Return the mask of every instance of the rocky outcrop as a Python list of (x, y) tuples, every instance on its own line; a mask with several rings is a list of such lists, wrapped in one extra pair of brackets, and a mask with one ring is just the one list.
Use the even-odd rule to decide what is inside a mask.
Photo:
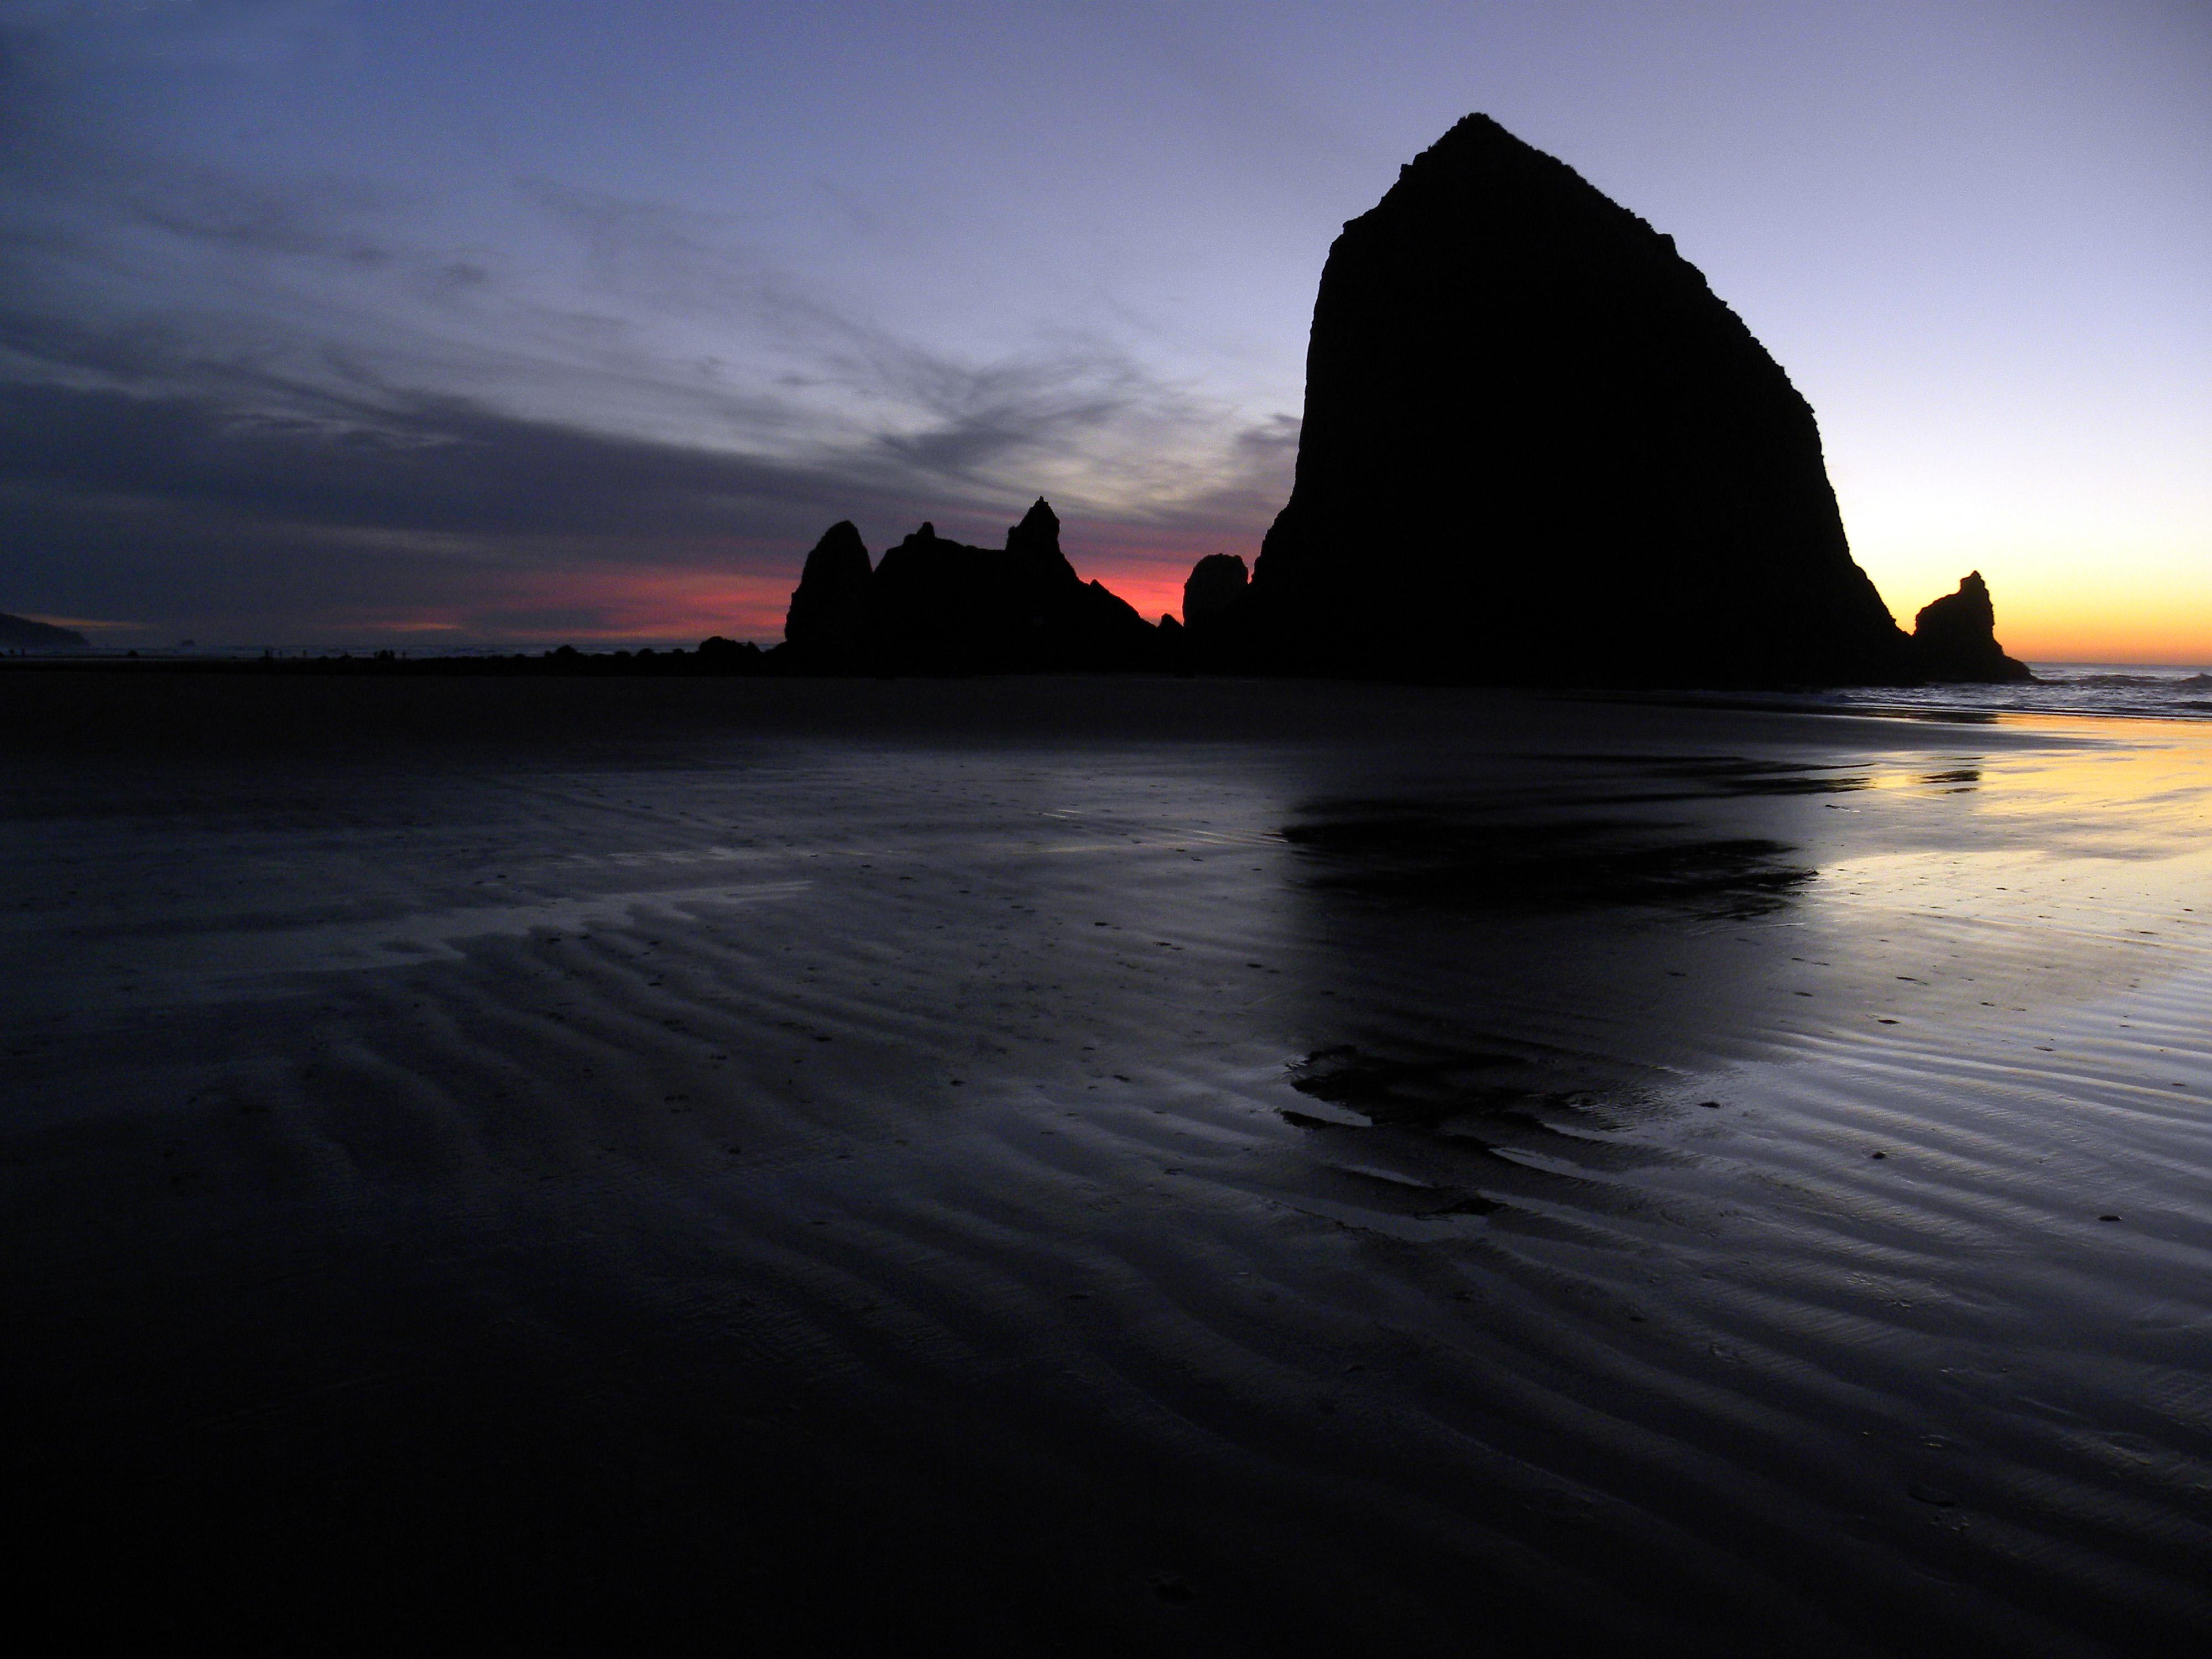
[(1850, 553), (1810, 408), (1772, 358), (1667, 237), (1557, 161), (1475, 114), (1412, 163), (1375, 209), (1346, 224), (1324, 268), (1310, 335), (1304, 419), (1293, 492), (1267, 538), (1249, 586), (1212, 629), (1217, 663), (1276, 670), (1508, 684), (1773, 684), (1897, 681), (1915, 676), (1914, 650)]
[(958, 673), (985, 672), (1056, 672), (1164, 665), (1164, 635), (1097, 581), (1082, 581), (1060, 547), (1060, 520), (1041, 497), (995, 550), (940, 538), (927, 522), (869, 568), (866, 550), (851, 524), (835, 526), (809, 556), (787, 622), (787, 643), (775, 653), (780, 667), (815, 672)]
[(847, 520), (830, 526), (808, 556), (787, 611), (785, 636), (795, 647), (829, 658), (849, 657), (857, 645), (864, 622), (872, 570), (870, 556), (855, 526)]
[(1240, 555), (1216, 554), (1205, 556), (1196, 563), (1183, 588), (1185, 624), (1199, 622), (1229, 611), (1243, 599), (1249, 583), (1248, 568)]
[(88, 641), (76, 630), (0, 612), (0, 649), (40, 652), (88, 648)]
[(1956, 592), (1933, 601), (1917, 613), (1911, 641), (1911, 665), (1916, 678), (1955, 682), (2001, 682), (2029, 680), (2034, 677), (2025, 664), (2004, 653), (1994, 635), (1994, 607), (1982, 575), (1976, 570), (1964, 578)]
[(1242, 653), (1237, 632), (1243, 616), (1243, 605), (1249, 589), (1249, 570), (1243, 557), (1231, 554), (1213, 554), (1200, 559), (1185, 581), (1183, 595), (1184, 651), (1201, 661), (1235, 658)]

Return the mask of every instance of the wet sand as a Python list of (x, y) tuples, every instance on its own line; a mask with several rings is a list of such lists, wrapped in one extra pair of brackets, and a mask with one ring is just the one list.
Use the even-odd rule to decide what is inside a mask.
[(963, 1653), (1552, 1653), (1599, 1641), (1708, 1654), (2186, 1652), (2212, 1610), (2212, 726), (2048, 719), (1891, 720), (1402, 690), (1188, 682), (279, 684), (182, 674), (0, 676), (8, 787), (0, 798), (0, 1264), (10, 1356), (0, 1407), (21, 1581), (80, 1631), (292, 1651), (343, 1635), (403, 1644), (836, 1652), (863, 1639)]

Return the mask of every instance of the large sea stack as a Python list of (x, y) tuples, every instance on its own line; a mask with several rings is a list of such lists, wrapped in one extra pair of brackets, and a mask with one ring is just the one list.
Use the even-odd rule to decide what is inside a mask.
[[(1849, 551), (1812, 410), (1774, 360), (1668, 237), (1484, 115), (1472, 115), (1411, 164), (1376, 208), (1345, 226), (1323, 272), (1310, 335), (1304, 420), (1293, 493), (1267, 538), (1249, 591), (1218, 629), (1218, 660), (1273, 670), (1514, 684), (1774, 684), (1900, 681), (1931, 674)], [(1944, 677), (1972, 678), (1968, 664), (2002, 657), (1992, 641), (1967, 647)]]

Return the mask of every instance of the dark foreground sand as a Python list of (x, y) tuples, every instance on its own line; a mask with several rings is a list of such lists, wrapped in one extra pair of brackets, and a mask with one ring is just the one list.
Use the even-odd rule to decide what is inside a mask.
[(235, 1650), (595, 1648), (605, 1651), (1238, 1653), (2184, 1653), (2212, 1623), (2212, 726), (1840, 718), (1389, 690), (1156, 682), (440, 684), (26, 673), (0, 676), (1, 1261), (12, 1623), (58, 1611), (77, 1640), (220, 1638)]

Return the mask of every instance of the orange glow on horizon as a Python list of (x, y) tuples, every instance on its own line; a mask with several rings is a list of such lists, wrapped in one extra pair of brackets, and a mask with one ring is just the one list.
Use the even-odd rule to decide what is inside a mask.
[[(2212, 665), (2212, 571), (2193, 579), (2179, 575), (2152, 595), (2117, 581), (2099, 583), (2094, 574), (2027, 565), (2008, 568), (1994, 561), (1980, 567), (1992, 592), (1997, 639), (2008, 653), (2027, 661), (2163, 665), (2199, 666)], [(1931, 592), (1924, 577), (1911, 588), (1883, 581), (1881, 586), (1900, 625), (1910, 630), (1920, 605), (1955, 588), (1955, 580)]]
[(2132, 596), (2100, 592), (2069, 593), (2055, 605), (2033, 591), (2011, 605), (1998, 600), (1996, 635), (2010, 653), (2027, 660), (2183, 665), (2196, 666), (2212, 665), (2212, 595), (2175, 594), (2169, 604), (2153, 609)]
[(1171, 571), (1158, 565), (1150, 564), (1115, 568), (1104, 568), (1085, 572), (1085, 580), (1097, 579), (1117, 596), (1132, 605), (1147, 623), (1157, 623), (1164, 615), (1174, 615), (1180, 623), (1183, 580), (1188, 571)]
[(627, 638), (706, 638), (715, 635), (766, 646), (781, 641), (784, 619), (799, 575), (795, 568), (788, 578), (717, 573), (672, 572), (617, 579), (592, 599), (609, 611), (612, 626), (595, 637), (614, 640)]
[[(715, 635), (768, 645), (780, 641), (793, 580), (714, 572), (618, 569), (541, 576), (500, 594), (496, 605), (459, 605), (434, 611), (333, 617), (329, 622), (344, 632), (366, 635), (450, 635), (462, 639), (531, 644), (695, 641)], [(597, 624), (533, 623), (525, 619), (532, 612), (598, 613)]]
[[(785, 615), (805, 555), (797, 548), (784, 550), (787, 568), (777, 574), (690, 568), (599, 568), (539, 574), (481, 604), (345, 620), (361, 631), (550, 643), (693, 642), (716, 634), (769, 647), (781, 641)], [(2137, 586), (2046, 561), (1941, 553), (1899, 561), (1874, 574), (1898, 622), (1909, 630), (1919, 606), (1953, 590), (1967, 568), (1979, 568), (1991, 586), (1998, 640), (2011, 654), (2029, 661), (2212, 665), (2212, 572), (2170, 572), (2150, 603)], [(1182, 582), (1196, 559), (1215, 551), (1235, 552), (1251, 564), (1258, 550), (1234, 532), (1138, 537), (1109, 522), (1066, 524), (1062, 543), (1081, 580), (1097, 580), (1151, 623), (1180, 614)], [(565, 625), (554, 619), (564, 612), (597, 619), (587, 625)]]
[(1991, 591), (1997, 639), (2008, 653), (2027, 661), (2212, 665), (2212, 547), (2206, 518), (2179, 502), (2132, 496), (2122, 489), (2100, 497), (2088, 479), (2060, 467), (2039, 495), (2035, 479), (1984, 480), (1980, 489), (1844, 491), (1852, 550), (1902, 626), (1910, 631), (1919, 607), (1954, 590), (1969, 570), (1979, 570)]
[[(416, 612), (343, 619), (348, 626), (363, 632), (434, 634), (535, 644), (695, 641), (716, 634), (768, 647), (781, 641), (787, 610), (803, 568), (805, 549), (793, 548), (781, 574), (692, 569), (605, 568), (540, 574), (499, 593), (495, 602)], [(1164, 613), (1180, 617), (1182, 583), (1193, 562), (1215, 546), (1097, 545), (1115, 538), (1113, 526), (1100, 526), (1063, 536), (1063, 544), (1082, 580), (1097, 580), (1155, 624)], [(535, 625), (517, 620), (532, 612), (595, 612), (601, 619), (596, 626)]]

